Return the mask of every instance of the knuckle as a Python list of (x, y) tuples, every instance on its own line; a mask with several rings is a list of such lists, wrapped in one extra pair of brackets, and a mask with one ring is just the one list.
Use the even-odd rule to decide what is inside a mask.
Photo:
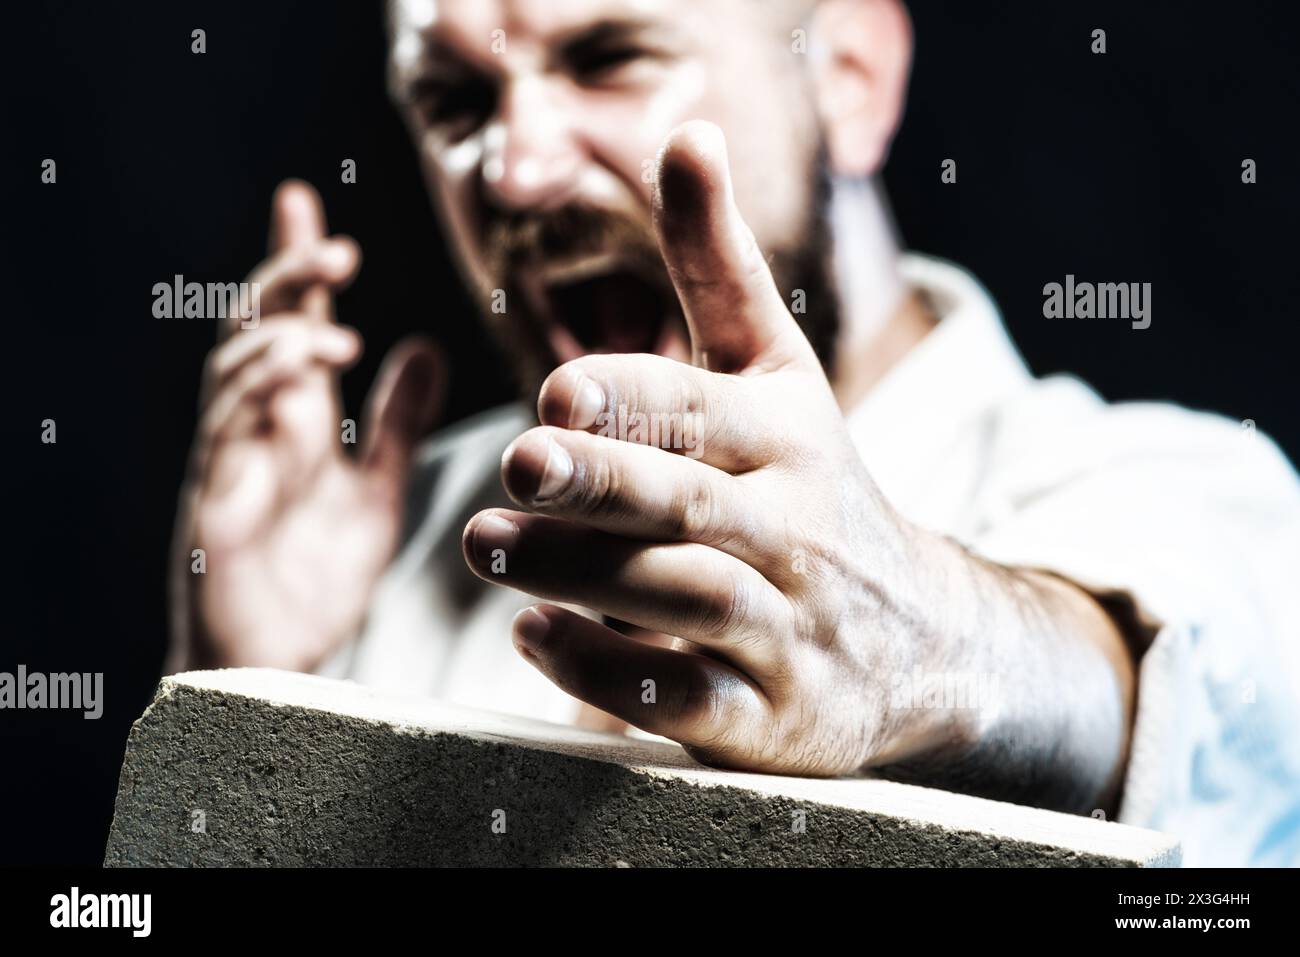
[(714, 587), (702, 595), (696, 614), (697, 618), (696, 625), (700, 634), (731, 636), (742, 636), (748, 633), (754, 604), (754, 593), (748, 584), (730, 576), (722, 576)]
[(627, 509), (625, 484), (620, 470), (611, 456), (606, 453), (587, 457), (577, 473), (577, 480), (573, 483), (570, 504), (585, 514), (619, 515)]
[(672, 695), (670, 700), (671, 712), (669, 724), (679, 730), (679, 736), (695, 742), (713, 742), (725, 722), (720, 720), (722, 697), (710, 672), (700, 667), (689, 667), (669, 691)]
[(693, 414), (703, 413), (709, 403), (706, 397), (704, 385), (694, 376), (689, 375), (681, 377), (676, 386), (676, 407), (684, 413)]
[(672, 532), (676, 539), (707, 544), (712, 543), (718, 518), (718, 502), (716, 493), (710, 483), (703, 481), (692, 481), (678, 488), (672, 510), (673, 517)]

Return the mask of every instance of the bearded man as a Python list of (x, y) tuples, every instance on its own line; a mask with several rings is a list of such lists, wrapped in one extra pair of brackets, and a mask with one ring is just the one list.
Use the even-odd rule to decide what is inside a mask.
[[(390, 7), (392, 93), (409, 125), (451, 252), (518, 373), (522, 400), (424, 440), (436, 416), (443, 367), (426, 339), (395, 348), (373, 389), (355, 458), (340, 447), (338, 377), (360, 352), (360, 333), (335, 323), (331, 298), (360, 267), (356, 243), (327, 235), (320, 200), (304, 183), (286, 182), (274, 196), (272, 255), (251, 277), (262, 288), (258, 328), (229, 328), (205, 367), (202, 419), (178, 524), (175, 667), (263, 665), (352, 677), (375, 686), (589, 727), (638, 729), (677, 741), (703, 763), (820, 777), (862, 772), (1053, 808), (1106, 815), (1179, 834), (1187, 863), (1280, 861), (1296, 853), (1300, 759), (1281, 729), (1294, 726), (1300, 485), (1275, 446), (1221, 419), (1160, 405), (1108, 406), (1076, 379), (1031, 377), (979, 284), (955, 266), (899, 250), (875, 179), (902, 114), (913, 38), (899, 0), (394, 0)], [(608, 431), (618, 417), (692, 424), (691, 450), (644, 438), (664, 430)], [(980, 692), (953, 702), (925, 690), (957, 681)], [(206, 550), (206, 575), (184, 574), (192, 548)]]

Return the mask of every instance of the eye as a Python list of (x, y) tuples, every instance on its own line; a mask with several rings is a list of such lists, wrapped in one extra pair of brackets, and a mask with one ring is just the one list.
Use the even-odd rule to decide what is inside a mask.
[(474, 81), (450, 82), (432, 80), (421, 83), (413, 93), (411, 100), (416, 113), (428, 127), (438, 129), (451, 139), (460, 139), (477, 129), (490, 115), (495, 106), (495, 91), (489, 84)]
[(571, 57), (571, 67), (575, 75), (583, 79), (600, 79), (613, 73), (624, 66), (630, 65), (644, 56), (644, 51), (636, 47), (628, 45), (615, 45), (576, 51)]

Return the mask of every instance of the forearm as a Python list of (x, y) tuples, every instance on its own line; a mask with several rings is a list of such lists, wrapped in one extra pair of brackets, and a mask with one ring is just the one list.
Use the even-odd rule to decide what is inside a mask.
[(932, 628), (918, 659), (921, 672), (940, 685), (952, 675), (964, 686), (982, 689), (978, 700), (953, 702), (935, 694), (896, 717), (902, 755), (876, 768), (885, 776), (984, 796), (1070, 811), (1111, 810), (1117, 798), (1126, 764), (1135, 697), (1135, 663), (1118, 625), (1092, 597), (1071, 583), (1041, 572), (1004, 567), (977, 557), (949, 540), (930, 537), (924, 542), (927, 569), (920, 603)]

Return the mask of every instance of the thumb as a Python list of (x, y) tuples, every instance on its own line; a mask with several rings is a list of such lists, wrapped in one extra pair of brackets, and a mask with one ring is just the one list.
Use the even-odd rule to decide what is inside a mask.
[(360, 460), (361, 467), (387, 486), (395, 494), (400, 494), (405, 484), (414, 447), (435, 425), (441, 413), (446, 384), (445, 363), (441, 351), (430, 339), (413, 337), (402, 341), (388, 353), (368, 399), (365, 414), (364, 440)]
[(725, 139), (716, 124), (691, 120), (671, 132), (659, 154), (653, 212), (659, 245), (681, 303), (692, 340), (696, 364), (717, 372), (737, 373), (753, 368), (770, 370), (793, 362), (817, 361), (810, 344), (787, 309), (757, 242), (734, 203)]

